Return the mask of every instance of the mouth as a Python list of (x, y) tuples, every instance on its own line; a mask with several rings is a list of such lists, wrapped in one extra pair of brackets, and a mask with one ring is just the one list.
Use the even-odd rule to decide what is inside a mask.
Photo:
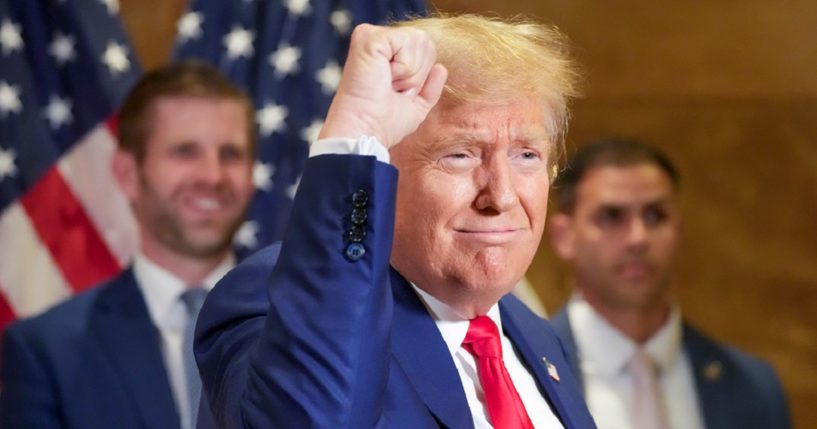
[(515, 240), (522, 230), (519, 228), (490, 228), (486, 229), (455, 229), (455, 232), (462, 238), (469, 241), (477, 242), (489, 245), (500, 245), (509, 243)]
[(215, 214), (224, 209), (226, 205), (222, 199), (204, 196), (188, 198), (187, 205), (197, 212), (208, 214)]

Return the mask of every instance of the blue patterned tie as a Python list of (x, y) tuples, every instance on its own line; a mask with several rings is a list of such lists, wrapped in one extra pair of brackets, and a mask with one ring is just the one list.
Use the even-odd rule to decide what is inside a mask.
[(188, 394), (188, 401), (190, 413), (189, 425), (184, 426), (193, 429), (195, 425), (198, 412), (198, 408), (201, 392), (201, 383), (197, 368), (193, 351), (193, 343), (196, 319), (208, 292), (200, 287), (192, 287), (181, 294), (180, 298), (184, 304), (188, 315), (184, 336), (183, 352)]

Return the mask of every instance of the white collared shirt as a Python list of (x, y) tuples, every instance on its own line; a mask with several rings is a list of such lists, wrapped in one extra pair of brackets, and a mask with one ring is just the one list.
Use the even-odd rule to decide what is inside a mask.
[[(186, 376), (184, 365), (183, 349), (185, 325), (187, 318), (187, 311), (179, 296), (189, 287), (181, 280), (140, 253), (134, 256), (133, 270), (137, 283), (143, 295), (152, 321), (159, 331), (162, 339), (160, 347), (174, 398), (176, 402), (183, 428), (192, 426), (188, 400)], [(235, 257), (231, 254), (202, 281), (201, 287), (209, 291), (235, 264)]]
[[(567, 314), (576, 341), (585, 390), (586, 401), (599, 429), (632, 429), (630, 412), (632, 401), (632, 381), (626, 366), (637, 346), (635, 342), (619, 331), (601, 316), (576, 293), (567, 304)], [(682, 337), (683, 333), (680, 309), (674, 306), (667, 321), (644, 345), (644, 350), (660, 369), (659, 385), (662, 391), (671, 429), (705, 429), (695, 386), (694, 375), (689, 359), (683, 348)]]
[[(493, 429), (489, 419), (475, 359), (462, 345), (468, 330), (470, 321), (459, 315), (449, 306), (414, 285), (412, 285), (433, 318), (448, 348), (459, 374), (474, 423), (475, 429)], [(496, 303), (486, 314), (496, 325), (501, 334), (501, 344), (504, 364), (534, 426), (538, 429), (563, 428), (562, 424), (538, 389), (535, 379), (521, 361), (509, 338), (504, 334), (499, 307)]]

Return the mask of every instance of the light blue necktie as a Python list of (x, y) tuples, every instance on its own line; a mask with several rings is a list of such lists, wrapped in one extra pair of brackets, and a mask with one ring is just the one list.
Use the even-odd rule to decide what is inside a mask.
[(196, 423), (201, 392), (201, 382), (195, 361), (193, 350), (193, 343), (196, 319), (208, 292), (200, 287), (192, 287), (181, 294), (180, 298), (184, 304), (188, 315), (186, 327), (185, 328), (183, 349), (184, 363), (188, 392), (188, 401), (190, 413), (190, 425), (185, 427), (194, 428)]

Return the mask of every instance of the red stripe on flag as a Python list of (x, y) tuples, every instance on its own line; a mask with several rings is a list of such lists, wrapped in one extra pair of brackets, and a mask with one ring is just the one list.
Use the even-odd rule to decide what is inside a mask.
[(20, 199), (45, 247), (49, 250), (70, 286), (76, 291), (81, 291), (99, 282), (112, 277), (120, 271), (119, 264), (99, 235), (92, 222), (55, 166), (47, 172), (35, 185), (35, 186)]
[(1, 290), (0, 291), (0, 334), (4, 331), (5, 327), (15, 320), (17, 317), (11, 306), (8, 302)]

